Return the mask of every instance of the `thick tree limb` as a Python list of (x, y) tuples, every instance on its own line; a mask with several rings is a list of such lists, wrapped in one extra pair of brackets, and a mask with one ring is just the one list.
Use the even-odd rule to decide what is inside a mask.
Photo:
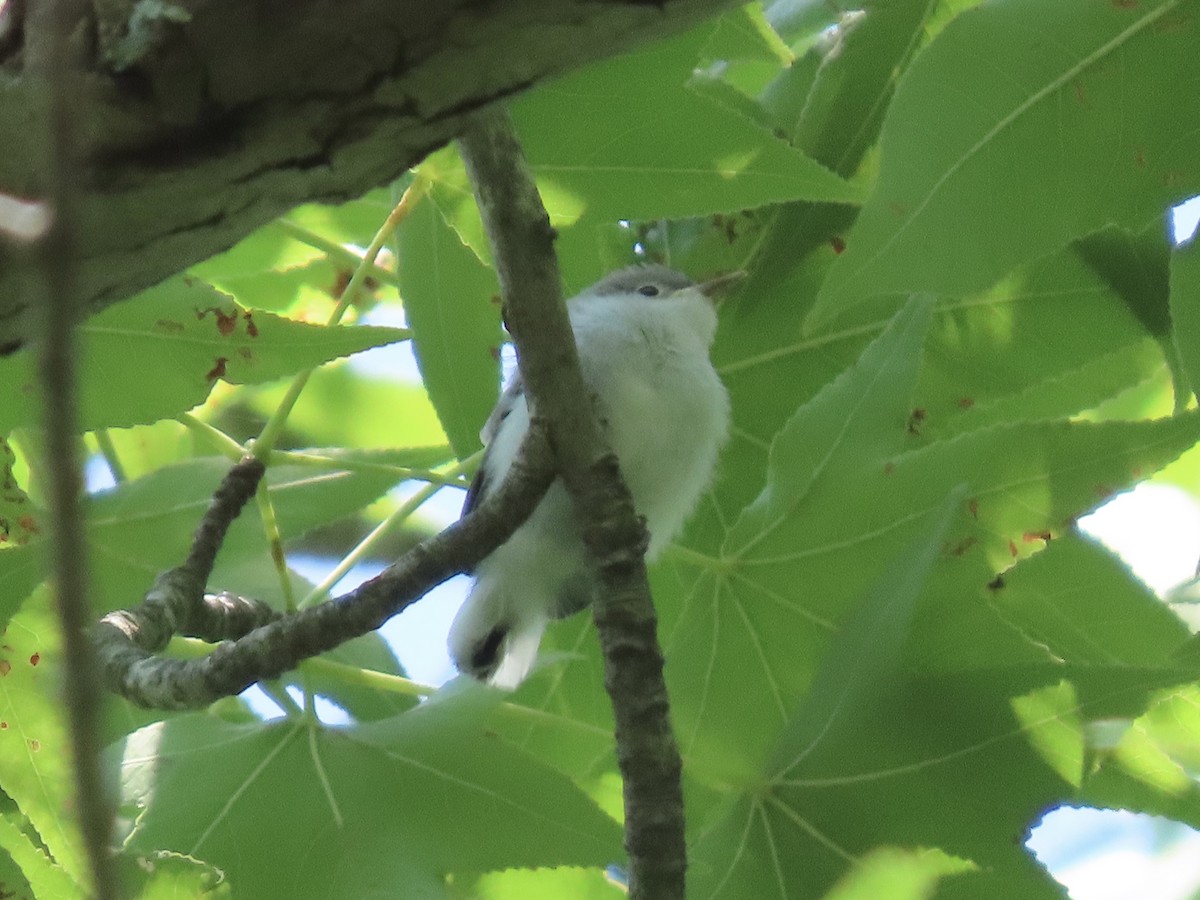
[(590, 404), (563, 298), (550, 224), (507, 114), (489, 114), (465, 132), (459, 141), (493, 251), (505, 303), (506, 322), (516, 344), (522, 376), (533, 411), (545, 420), (559, 471), (571, 495), (589, 553), (601, 581), (594, 612), (605, 663), (605, 683), (614, 707), (618, 759), (624, 786), (626, 848), (630, 857), (630, 896), (636, 900), (683, 900), (685, 887), (686, 855), (680, 757), (671, 727), (662, 656), (656, 637), (657, 622), (647, 580), (644, 557), (648, 536)]
[[(109, 687), (141, 705), (171, 709), (194, 708), (240, 692), (256, 681), (278, 677), (303, 661), (374, 629), (451, 576), (468, 571), (512, 534), (534, 509), (554, 477), (553, 462), (537, 422), (502, 488), (465, 518), (412, 549), (381, 574), (339, 598), (286, 616), (260, 602), (230, 594), (206, 595), (203, 589), (228, 526), (254, 492), (264, 470), (260, 462), (250, 457), (233, 468), (219, 488), (196, 534), (187, 562), (161, 575), (139, 608), (107, 614), (94, 630)], [(175, 633), (224, 643), (202, 659), (182, 660), (156, 656)]]
[[(77, 122), (90, 159), (80, 186), (79, 303), (92, 313), (217, 252), (302, 201), (346, 201), (390, 180), (460, 132), (473, 112), (553, 74), (687, 26), (731, 4), (729, 0), (436, 0), (175, 0), (162, 4), (121, 0), (91, 0), (92, 15), (74, 30), (78, 43), (90, 49), (86, 97)], [(10, 1), (0, 40), (0, 193), (20, 198), (43, 197), (46, 186), (37, 174), (38, 147), (28, 128), (37, 104), (17, 14), (23, 5)], [(29, 335), (27, 317), (32, 301), (16, 259), (0, 250), (0, 350), (12, 350)]]

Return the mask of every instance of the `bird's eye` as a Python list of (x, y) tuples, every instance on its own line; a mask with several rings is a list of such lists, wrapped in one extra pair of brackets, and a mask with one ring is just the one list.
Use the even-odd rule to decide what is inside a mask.
[(651, 284), (647, 284), (639, 287), (636, 291), (640, 294), (647, 297), (654, 297), (659, 295), (660, 289), (655, 285)]

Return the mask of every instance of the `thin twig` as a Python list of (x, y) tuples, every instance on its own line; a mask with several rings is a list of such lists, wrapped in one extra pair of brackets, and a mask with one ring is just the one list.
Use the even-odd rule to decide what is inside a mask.
[[(408, 551), (392, 566), (346, 595), (287, 616), (257, 601), (231, 594), (204, 594), (204, 587), (227, 528), (254, 491), (264, 469), (262, 463), (250, 456), (229, 471), (199, 527), (186, 563), (159, 576), (140, 607), (105, 615), (94, 632), (109, 687), (140, 705), (171, 709), (196, 708), (241, 691), (254, 682), (278, 677), (301, 662), (369, 632), (453, 575), (468, 571), (512, 534), (534, 509), (553, 479), (553, 465), (540, 423), (535, 423), (504, 486), (465, 518)], [(202, 659), (181, 660), (157, 656), (174, 635), (198, 637), (211, 643), (226, 641)]]
[(75, 293), (78, 270), (78, 205), (82, 154), (77, 144), (78, 69), (67, 42), (71, 31), (84, 15), (80, 0), (48, 0), (31, 6), (26, 23), (27, 75), (40, 86), (45, 133), (43, 185), (50, 218), (47, 229), (32, 247), (40, 277), (38, 363), (43, 398), (48, 507), (52, 536), (51, 588), (62, 633), (63, 688), (74, 760), (75, 802), (92, 878), (91, 893), (98, 900), (116, 899), (119, 884), (110, 850), (113, 807), (102, 777), (100, 762), (103, 696), (95, 650), (88, 639), (91, 614), (81, 505), (82, 479), (79, 454), (74, 329), (79, 310)]
[(648, 536), (597, 421), (580, 369), (574, 338), (562, 299), (558, 266), (553, 249), (554, 233), (506, 112), (485, 114), (460, 139), (460, 147), (489, 237), (505, 302), (506, 322), (516, 345), (522, 376), (534, 413), (545, 419), (559, 471), (569, 491), (600, 586), (593, 610), (605, 663), (605, 684), (614, 707), (618, 761), (624, 786), (626, 848), (630, 858), (630, 897), (636, 900), (683, 900), (685, 887), (686, 855), (680, 757), (671, 727), (661, 651), (656, 636), (657, 623), (643, 562)]

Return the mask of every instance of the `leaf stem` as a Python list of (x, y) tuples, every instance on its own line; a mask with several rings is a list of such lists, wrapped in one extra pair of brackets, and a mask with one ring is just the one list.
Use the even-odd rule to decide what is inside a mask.
[(301, 225), (287, 219), (280, 219), (275, 223), (291, 237), (304, 244), (324, 252), (329, 256), (356, 267), (366, 264), (366, 276), (391, 285), (399, 285), (399, 279), (397, 274), (374, 263), (366, 263), (366, 257)]
[(189, 413), (185, 413), (177, 417), (177, 421), (213, 446), (224, 455), (233, 460), (239, 460), (246, 455), (246, 448), (229, 435), (209, 423), (204, 421)]
[(269, 464), (273, 465), (282, 463), (358, 472), (384, 472), (393, 473), (407, 480), (423, 481), (440, 485), (465, 489), (468, 485), (462, 477), (454, 474), (442, 473), (428, 469), (407, 467), (386, 463), (324, 455), (317, 453), (274, 450), (269, 458)]
[(98, 449), (105, 461), (116, 484), (124, 484), (128, 479), (127, 474), (120, 460), (108, 429), (99, 429), (93, 433)]
[[(408, 216), (414, 206), (428, 191), (431, 182), (418, 175), (406, 190), (397, 204), (376, 234), (340, 297), (337, 305), (329, 317), (328, 326), (337, 324), (355, 299), (378, 255), (400, 222)], [(251, 445), (251, 452), (259, 459), (266, 462), (294, 406), (312, 374), (312, 368), (294, 377), (285, 395), (257, 438)]]
[[(348, 571), (369, 553), (373, 548), (395, 525), (408, 519), (427, 501), (446, 485), (439, 483), (429, 483), (420, 489), (381, 522), (354, 548), (347, 554), (309, 594), (300, 601), (301, 608), (316, 604), (327, 599), (332, 590)], [(473, 466), (482, 455), (481, 451), (449, 468), (447, 475), (457, 475)]]

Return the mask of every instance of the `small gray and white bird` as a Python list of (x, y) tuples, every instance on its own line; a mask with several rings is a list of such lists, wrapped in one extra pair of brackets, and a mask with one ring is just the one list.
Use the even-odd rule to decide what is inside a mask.
[[(729, 398), (708, 356), (718, 322), (712, 298), (743, 275), (739, 272), (697, 285), (681, 274), (660, 265), (644, 265), (617, 270), (568, 301), (568, 313), (579, 351), (581, 369), (639, 514), (645, 518), (650, 538), (647, 558), (653, 560), (676, 536), (710, 482), (729, 427)], [(476, 582), (449, 631), (449, 650), (458, 670), (502, 687), (515, 687), (531, 669), (544, 628), (551, 618), (564, 618), (591, 604), (595, 587), (565, 487), (556, 480), (525, 524), (475, 568)], [(501, 483), (529, 426), (529, 411), (518, 371), (482, 430), (485, 455), (464, 505), (464, 515)]]

